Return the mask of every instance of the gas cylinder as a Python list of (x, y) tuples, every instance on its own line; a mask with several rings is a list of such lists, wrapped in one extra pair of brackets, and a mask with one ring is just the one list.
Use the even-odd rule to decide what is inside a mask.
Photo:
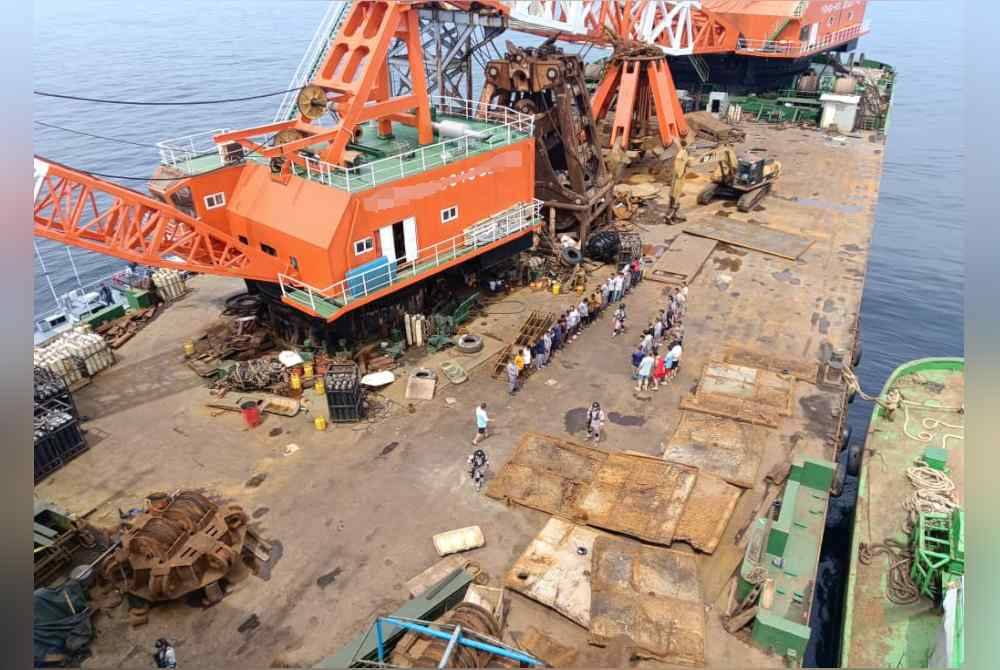
[(301, 378), (298, 372), (292, 372), (290, 379), (290, 386), (291, 390), (296, 392), (301, 391), (302, 385)]

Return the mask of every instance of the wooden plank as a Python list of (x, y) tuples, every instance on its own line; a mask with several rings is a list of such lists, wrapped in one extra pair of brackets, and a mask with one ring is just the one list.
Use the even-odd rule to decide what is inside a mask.
[(694, 224), (684, 229), (687, 234), (698, 236), (772, 255), (789, 260), (797, 260), (815, 241), (811, 239), (758, 225), (720, 217)]
[(697, 275), (703, 265), (716, 246), (716, 241), (701, 237), (682, 233), (674, 239), (666, 250), (653, 265), (651, 271), (646, 273), (645, 277), (664, 283), (679, 284), (683, 282), (690, 283)]

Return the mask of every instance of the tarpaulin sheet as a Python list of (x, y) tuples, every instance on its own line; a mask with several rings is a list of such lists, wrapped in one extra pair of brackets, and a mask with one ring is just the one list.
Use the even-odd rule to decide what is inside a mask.
[(35, 659), (41, 659), (51, 653), (78, 654), (88, 646), (93, 636), (93, 630), (90, 619), (91, 613), (84, 589), (77, 581), (71, 580), (59, 587), (34, 590), (33, 618), (33, 651)]

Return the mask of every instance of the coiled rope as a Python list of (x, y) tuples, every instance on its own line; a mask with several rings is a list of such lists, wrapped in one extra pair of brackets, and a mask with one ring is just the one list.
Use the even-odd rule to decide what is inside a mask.
[(911, 569), (913, 558), (913, 553), (910, 547), (896, 539), (888, 538), (883, 543), (869, 545), (863, 542), (859, 548), (859, 559), (862, 564), (869, 565), (875, 557), (884, 554), (888, 556), (890, 564), (887, 592), (887, 598), (892, 602), (899, 605), (906, 605), (914, 603), (919, 599), (919, 591), (911, 577)]

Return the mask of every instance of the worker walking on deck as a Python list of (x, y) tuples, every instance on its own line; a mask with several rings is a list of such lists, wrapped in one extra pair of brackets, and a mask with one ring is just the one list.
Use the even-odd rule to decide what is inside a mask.
[(587, 420), (588, 440), (592, 439), (596, 442), (600, 442), (601, 432), (606, 420), (606, 416), (599, 403), (595, 401), (592, 406), (588, 411)]
[(484, 450), (477, 449), (468, 457), (469, 475), (477, 492), (479, 492), (486, 477), (489, 463), (488, 457)]
[(481, 402), (475, 411), (475, 416), (477, 428), (477, 433), (472, 442), (473, 446), (477, 445), (480, 441), (488, 436), (488, 424), (492, 421), (489, 417), (486, 410), (487, 405), (486, 402)]

